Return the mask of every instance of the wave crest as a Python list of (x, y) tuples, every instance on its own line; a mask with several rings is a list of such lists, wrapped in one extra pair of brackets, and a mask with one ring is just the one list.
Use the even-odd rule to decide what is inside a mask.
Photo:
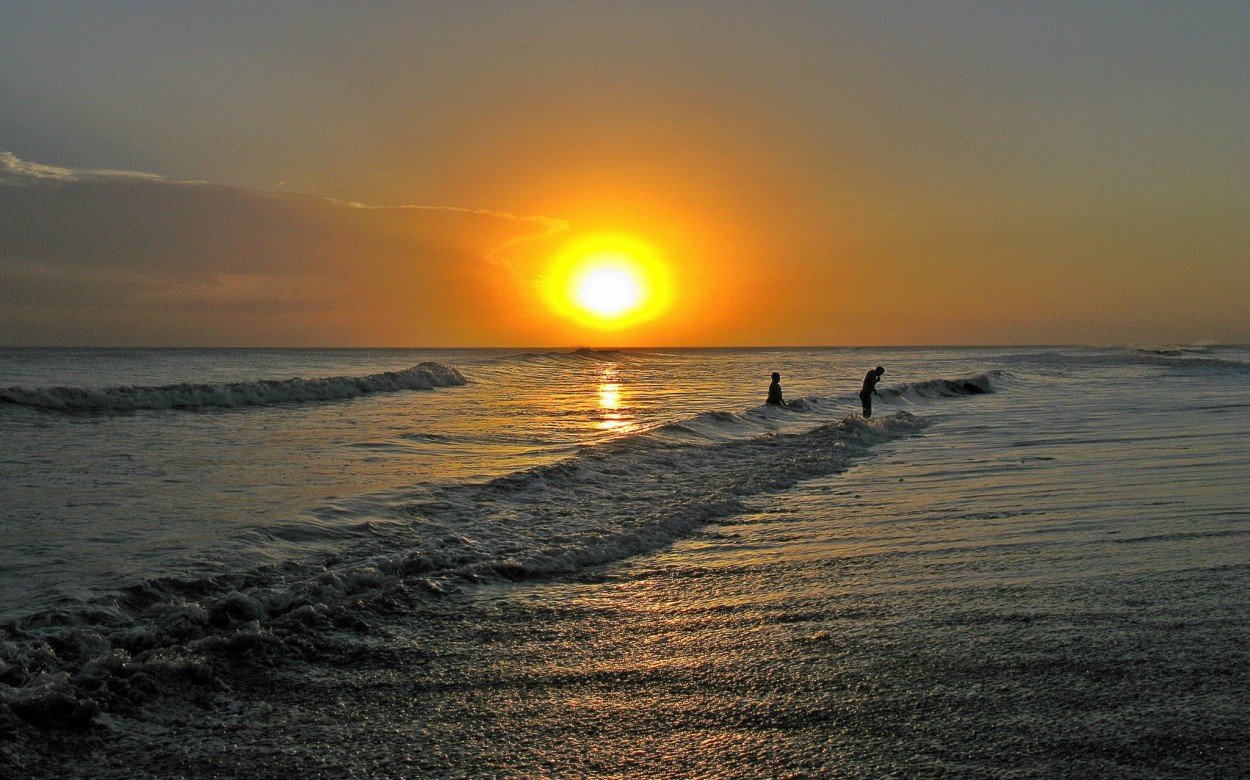
[(583, 347), (570, 351), (528, 352), (508, 356), (501, 359), (506, 362), (514, 362), (544, 365), (565, 365), (611, 363), (621, 362), (629, 359), (630, 355), (624, 351), (607, 349), (595, 349)]
[(957, 379), (934, 379), (921, 382), (909, 383), (878, 390), (879, 394), (887, 399), (926, 400), (993, 393), (995, 389), (995, 380), (1003, 376), (1002, 372), (995, 371), (985, 374), (979, 374)]
[(1184, 349), (1136, 349), (1129, 353), (1130, 361), (1152, 365), (1188, 369), (1233, 369), (1244, 370), (1250, 367), (1250, 363), (1239, 359), (1215, 356), (1210, 349), (1186, 348)]
[(435, 362), (424, 362), (407, 369), (362, 376), (349, 376), (307, 379), (262, 380), (221, 384), (179, 384), (159, 386), (124, 386), (105, 388), (63, 387), (28, 388), (16, 387), (0, 388), (0, 404), (11, 404), (51, 411), (112, 413), (148, 410), (255, 407), (285, 404), (345, 400), (373, 393), (421, 390), (463, 385), (468, 382), (457, 369)]

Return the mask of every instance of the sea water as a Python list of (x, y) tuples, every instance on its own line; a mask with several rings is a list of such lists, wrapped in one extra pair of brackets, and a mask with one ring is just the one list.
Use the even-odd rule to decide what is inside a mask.
[[(1242, 774), (1248, 770), (1250, 612), (1250, 349), (1187, 348), (541, 351), (262, 350), (12, 350), (0, 352), (0, 620), (0, 764), (32, 776), (698, 776), (1153, 776)], [(857, 390), (866, 370), (887, 367), (870, 421), (860, 416)], [(762, 406), (770, 372), (781, 371), (788, 407)]]

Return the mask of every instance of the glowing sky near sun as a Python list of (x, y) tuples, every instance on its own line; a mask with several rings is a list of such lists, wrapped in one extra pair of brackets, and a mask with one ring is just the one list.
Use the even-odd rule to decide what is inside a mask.
[(584, 326), (610, 332), (616, 332), (662, 316), (670, 306), (672, 294), (669, 279), (670, 273), (665, 260), (654, 246), (635, 236), (619, 234), (592, 234), (570, 242), (558, 252), (545, 270), (542, 281), (547, 301), (553, 311)]
[[(607, 4), (46, 3), (0, 5), (0, 316), (0, 344), (555, 346), (1250, 342), (1250, 4), (822, 3)], [(574, 279), (570, 251), (601, 236), (626, 237), (648, 248), (636, 259)]]

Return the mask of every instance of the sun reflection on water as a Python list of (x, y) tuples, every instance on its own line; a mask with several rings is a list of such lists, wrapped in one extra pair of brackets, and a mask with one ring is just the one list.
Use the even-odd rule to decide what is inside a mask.
[(617, 433), (626, 433), (637, 428), (637, 421), (632, 409), (627, 402), (628, 398), (622, 387), (615, 364), (602, 368), (597, 388), (599, 411), (599, 420), (596, 426), (599, 430)]

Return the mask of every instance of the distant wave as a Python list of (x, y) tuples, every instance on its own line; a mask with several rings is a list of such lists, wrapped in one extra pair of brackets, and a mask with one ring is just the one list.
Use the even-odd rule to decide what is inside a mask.
[(1165, 348), (1139, 348), (1132, 350), (1133, 354), (1148, 356), (1161, 356), (1176, 357), (1188, 355), (1205, 355), (1211, 353), (1211, 348), (1207, 347), (1169, 347)]
[(619, 350), (598, 350), (584, 347), (569, 351), (557, 351), (526, 353), (511, 355), (501, 359), (507, 362), (515, 362), (553, 364), (566, 364), (618, 362), (630, 359), (630, 354)]
[(1210, 346), (1167, 346), (1054, 352), (1030, 355), (1033, 360), (1049, 359), (1058, 366), (1068, 366), (1076, 364), (1150, 366), (1199, 370), (1220, 370), (1224, 369), (1243, 370), (1250, 369), (1250, 360), (1245, 347)]
[(1250, 369), (1250, 362), (1232, 358), (1218, 357), (1213, 349), (1207, 348), (1178, 348), (1174, 349), (1136, 349), (1128, 353), (1133, 362), (1180, 368), (1221, 368)]
[(464, 385), (467, 381), (457, 369), (434, 362), (424, 362), (407, 369), (362, 376), (349, 376), (309, 379), (261, 380), (220, 384), (179, 384), (149, 387), (139, 386), (123, 386), (106, 388), (62, 387), (26, 388), (16, 387), (0, 388), (0, 404), (11, 404), (53, 411), (114, 413), (147, 410), (253, 407), (306, 402), (345, 400), (373, 393), (418, 390)]

